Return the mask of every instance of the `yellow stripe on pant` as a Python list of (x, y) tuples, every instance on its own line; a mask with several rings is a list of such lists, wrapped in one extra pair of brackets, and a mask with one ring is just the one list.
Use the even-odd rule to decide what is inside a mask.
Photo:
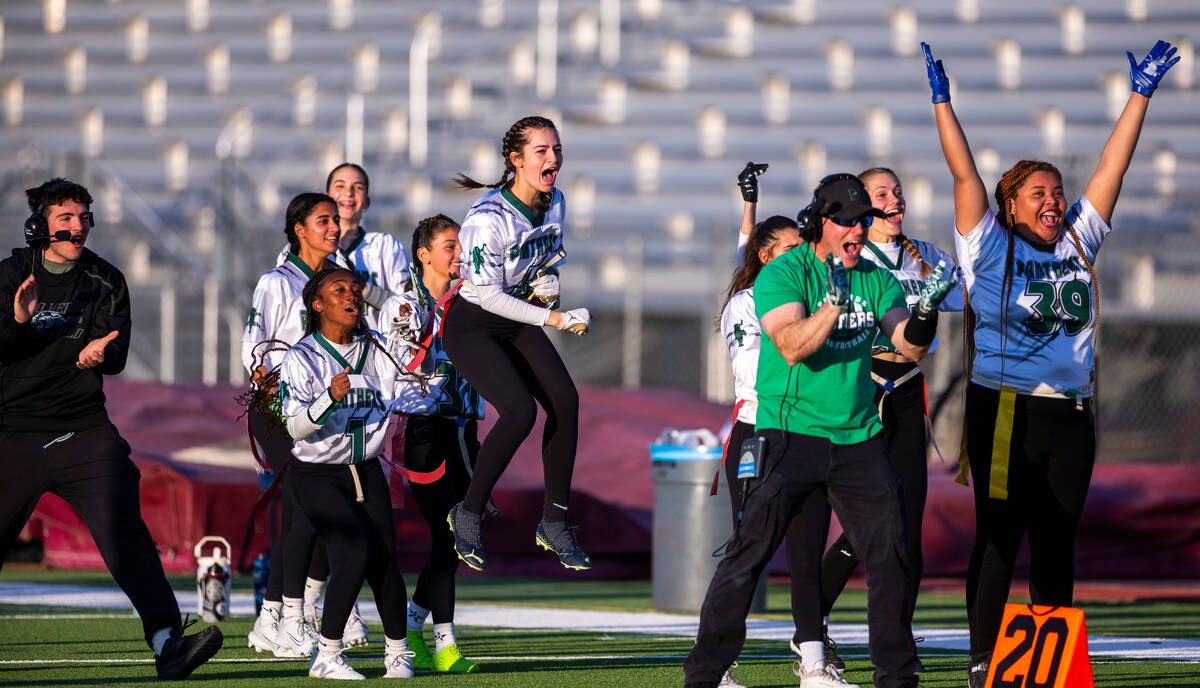
[(989, 498), (1005, 500), (1008, 495), (1007, 487), (1014, 420), (1015, 402), (1017, 394), (1015, 388), (1003, 387), (1000, 392), (993, 436), (988, 493)]

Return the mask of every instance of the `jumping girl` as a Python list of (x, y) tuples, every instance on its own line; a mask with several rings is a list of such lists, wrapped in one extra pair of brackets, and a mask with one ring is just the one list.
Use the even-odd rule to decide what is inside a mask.
[(564, 567), (580, 570), (591, 569), (591, 561), (578, 545), (566, 519), (577, 441), (578, 393), (558, 353), (541, 328), (547, 326), (582, 336), (587, 333), (591, 317), (586, 307), (562, 312), (553, 310), (560, 296), (556, 264), (562, 260), (564, 203), (562, 193), (553, 186), (562, 163), (562, 150), (555, 124), (546, 118), (534, 116), (519, 120), (505, 134), (501, 148), (506, 170), (497, 183), (486, 185), (461, 175), (455, 181), (463, 188), (490, 188), (469, 210), (460, 233), (463, 279), (458, 296), (446, 309), (443, 332), (445, 351), (455, 366), (498, 411), (497, 421), (481, 445), (476, 469), (462, 502), (447, 514), (459, 558), (478, 571), (487, 566), (479, 527), (491, 490), (534, 425), (537, 403), (546, 413), (542, 447), (545, 487), (543, 516), (536, 533), (537, 544), (556, 553)]
[[(292, 441), (279, 417), (279, 410), (270, 404), (278, 384), (279, 366), (286, 350), (305, 335), (305, 308), (302, 298), (304, 286), (313, 274), (329, 264), (326, 259), (336, 250), (340, 229), (336, 202), (324, 193), (301, 193), (288, 204), (284, 228), (289, 248), (281, 263), (261, 277), (253, 294), (252, 307), (242, 339), (242, 360), (253, 380), (248, 402), (250, 428), (271, 469), (281, 482), (282, 502), (280, 530), (271, 548), (272, 565), (262, 607), (248, 638), (248, 645), (260, 652), (268, 651), (279, 657), (308, 657), (317, 638), (303, 612), (306, 575), (323, 579), (328, 571), (324, 553), (309, 522), (297, 509), (286, 488)], [(365, 625), (360, 639), (365, 642)]]
[(1096, 450), (1094, 340), (1099, 309), (1098, 285), (1092, 266), (1101, 244), (1111, 230), (1109, 223), (1145, 117), (1150, 97), (1167, 70), (1179, 60), (1170, 44), (1160, 40), (1140, 63), (1127, 52), (1133, 91), (1110, 136), (1081, 198), (1068, 208), (1060, 172), (1048, 162), (1021, 160), (1004, 174), (995, 188), (996, 211), (989, 209), (988, 195), (950, 101), (948, 78), (940, 60), (935, 62), (927, 45), (923, 45), (940, 141), (953, 181), (957, 252), (964, 271), (974, 348), (965, 410), (965, 461), (974, 480), (976, 537), (969, 565), (966, 598), (970, 629), (969, 685), (975, 688), (985, 683), (1021, 541), (1028, 530), (1030, 554), (1030, 594), (1034, 604), (1071, 606), (1073, 599), (1075, 537), (1094, 464)]
[(404, 617), (408, 596), (396, 563), (395, 533), (388, 487), (378, 457), (383, 449), (397, 392), (402, 386), (400, 365), (386, 348), (390, 341), (363, 328), (362, 286), (355, 274), (343, 268), (331, 267), (316, 273), (305, 285), (306, 324), (304, 337), (285, 353), (281, 367), (280, 394), (288, 431), (294, 439), (292, 473), (284, 488), (321, 538), (328, 552), (331, 570), (319, 639), (308, 668), (310, 678), (363, 679), (362, 675), (347, 664), (341, 652), (343, 631), (364, 580), (370, 584), (386, 635), (385, 663), (387, 678), (407, 678), (413, 676), (413, 654), (407, 646)]
[[(484, 416), (484, 404), (478, 393), (461, 377), (444, 352), (439, 332), (445, 305), (438, 302), (451, 290), (452, 280), (457, 279), (460, 265), (459, 226), (451, 218), (441, 214), (420, 221), (412, 236), (414, 287), (399, 300), (408, 306), (409, 329), (427, 346), (419, 366), (426, 376), (424, 385), (408, 383), (394, 410), (407, 415), (405, 434), (393, 436), (393, 456), (404, 456), (404, 472), (416, 502), (429, 527), (432, 541), (429, 559), (423, 567), (408, 606), (408, 644), (415, 653), (414, 667), (452, 673), (472, 673), (478, 667), (459, 652), (454, 631), (455, 575), (459, 562), (445, 514), (464, 497), (478, 453), (477, 424)], [(435, 649), (431, 654), (423, 641), (423, 628), (432, 611)], [(400, 360), (408, 367), (415, 352), (410, 348)]]

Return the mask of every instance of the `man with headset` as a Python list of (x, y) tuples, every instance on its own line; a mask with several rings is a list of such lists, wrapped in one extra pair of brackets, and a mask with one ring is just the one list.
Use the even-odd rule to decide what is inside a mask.
[[(882, 426), (873, 403), (875, 386), (870, 376), (870, 350), (877, 328), (890, 338), (898, 350), (915, 361), (923, 357), (936, 331), (937, 306), (957, 281), (941, 263), (927, 281), (921, 299), (910, 313), (899, 282), (886, 270), (860, 258), (870, 221), (882, 213), (872, 208), (865, 188), (854, 175), (840, 174), (824, 178), (799, 220), (806, 243), (766, 264), (754, 285), (755, 307), (763, 332), (756, 388), (759, 401), (755, 438), (747, 442), (762, 447), (757, 457), (738, 458), (748, 474), (741, 520), (711, 583), (702, 608), (696, 645), (685, 661), (685, 687), (715, 686), (741, 650), (745, 637), (745, 621), (757, 579), (784, 538), (789, 524), (813, 489), (824, 490), (867, 570), (871, 660), (876, 666), (874, 685), (884, 688), (915, 687), (920, 666), (910, 628), (914, 598), (908, 582), (903, 499), (881, 435)], [(835, 668), (818, 665), (816, 670), (795, 669), (802, 687), (850, 686)]]
[(0, 464), (5, 478), (0, 483), (0, 566), (43, 493), (51, 492), (65, 499), (85, 521), (109, 570), (142, 619), (146, 642), (154, 649), (159, 679), (181, 679), (216, 653), (223, 639), (219, 628), (213, 626), (184, 637), (178, 604), (164, 573), (155, 545), (141, 516), (139, 498), (140, 473), (130, 458), (130, 448), (106, 415), (103, 376), (119, 374), (125, 366), (131, 327), (128, 290), (122, 272), (83, 246), (95, 222), (89, 208), (93, 200), (85, 187), (62, 179), (54, 179), (26, 192), (31, 215), (25, 223), (26, 246), (0, 262)]

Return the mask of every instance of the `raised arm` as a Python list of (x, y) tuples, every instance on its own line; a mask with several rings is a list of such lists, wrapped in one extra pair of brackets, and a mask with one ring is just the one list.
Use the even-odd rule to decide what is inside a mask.
[(928, 44), (922, 43), (940, 142), (953, 182), (956, 228), (960, 235), (965, 235), (978, 224), (988, 210), (988, 201), (986, 188), (978, 172), (965, 135), (950, 103), (949, 82), (941, 60), (934, 61)]
[(776, 349), (789, 365), (795, 365), (814, 353), (825, 343), (833, 329), (842, 311), (842, 307), (826, 302), (814, 313), (809, 316), (803, 303), (795, 302), (781, 305), (764, 314), (761, 320), (764, 335), (769, 337)]
[(1123, 177), (1128, 168), (1138, 141), (1150, 98), (1163, 76), (1180, 58), (1174, 56), (1177, 49), (1160, 39), (1140, 63), (1136, 63), (1132, 53), (1126, 52), (1130, 66), (1131, 94), (1127, 103), (1102, 151), (1098, 166), (1087, 185), (1084, 195), (1097, 211), (1106, 224), (1110, 223), (1113, 210), (1121, 189)]
[(758, 200), (758, 186), (757, 177), (765, 172), (768, 168), (768, 164), (756, 164), (749, 161), (738, 176), (738, 186), (744, 202), (744, 207), (739, 232), (737, 256), (740, 265), (743, 251), (756, 224), (756, 208)]

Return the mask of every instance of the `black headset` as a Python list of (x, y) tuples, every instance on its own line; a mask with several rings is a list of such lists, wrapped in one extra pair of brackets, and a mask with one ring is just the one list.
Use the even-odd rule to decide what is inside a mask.
[(819, 243), (822, 237), (822, 220), (824, 213), (828, 208), (828, 201), (819, 197), (820, 191), (826, 186), (835, 182), (852, 180), (861, 183), (857, 176), (847, 173), (836, 173), (822, 178), (814, 191), (811, 203), (799, 212), (796, 219), (800, 230), (801, 238), (810, 243)]
[[(53, 238), (62, 241), (70, 240), (70, 232), (65, 230), (55, 233), (52, 238), (49, 227), (48, 222), (44, 215), (46, 204), (43, 200), (34, 213), (27, 218), (24, 223), (24, 235), (26, 243), (31, 246), (41, 242), (48, 242)], [(73, 186), (75, 183), (65, 180), (60, 180), (42, 191), (43, 199), (45, 199), (52, 190), (67, 186)], [(80, 214), (81, 221), (87, 222), (89, 228), (95, 228), (94, 214), (90, 210)]]

